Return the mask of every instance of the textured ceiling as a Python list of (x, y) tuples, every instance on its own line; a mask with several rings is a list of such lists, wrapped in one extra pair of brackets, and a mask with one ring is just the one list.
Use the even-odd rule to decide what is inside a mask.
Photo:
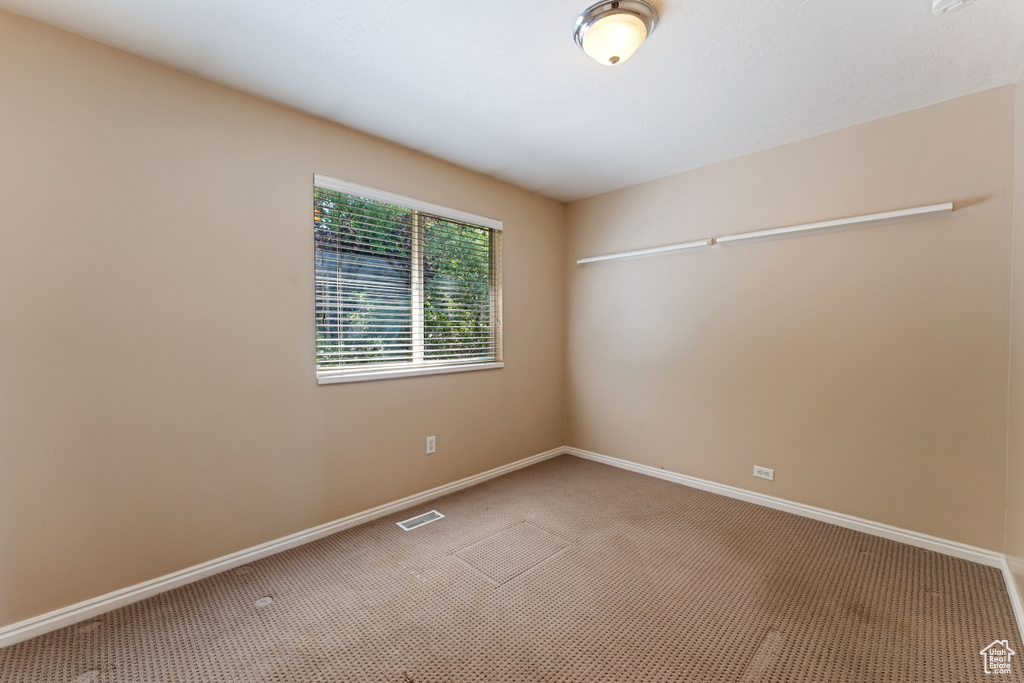
[(1016, 81), (1024, 60), (1024, 0), (980, 0), (959, 11), (934, 17), (928, 0), (661, 0), (659, 26), (634, 58), (616, 67), (604, 67), (588, 59), (571, 40), (572, 23), (590, 0), (449, 0), (385, 2), (342, 0), (0, 0), (0, 6), (257, 95), (292, 106), (565, 201), (580, 198)]

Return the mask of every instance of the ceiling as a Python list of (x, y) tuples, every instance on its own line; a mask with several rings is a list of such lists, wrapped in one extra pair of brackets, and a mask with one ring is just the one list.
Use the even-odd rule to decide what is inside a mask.
[(1024, 60), (1024, 0), (980, 0), (956, 12), (934, 17), (928, 0), (654, 0), (661, 13), (657, 29), (632, 59), (614, 68), (592, 62), (571, 40), (572, 24), (590, 0), (434, 0), (430, 2), (333, 0), (0, 0), (1, 6), (232, 87), (315, 114), (564, 201), (581, 198), (1016, 81)]

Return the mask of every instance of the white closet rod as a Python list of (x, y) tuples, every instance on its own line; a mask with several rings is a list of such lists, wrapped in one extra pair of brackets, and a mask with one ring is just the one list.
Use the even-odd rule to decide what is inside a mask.
[(584, 258), (577, 261), (578, 264), (625, 258), (664, 252), (695, 248), (713, 245), (714, 239), (703, 239), (695, 241), (638, 250), (607, 255)]
[(579, 259), (576, 264), (581, 264), (647, 255), (672, 251), (710, 246), (719, 243), (727, 243), (760, 238), (846, 226), (866, 225), (899, 218), (929, 215), (952, 212), (953, 208), (952, 202), (938, 204), (846, 218), (787, 227), (730, 235), (717, 238), (711, 238), (657, 247)]

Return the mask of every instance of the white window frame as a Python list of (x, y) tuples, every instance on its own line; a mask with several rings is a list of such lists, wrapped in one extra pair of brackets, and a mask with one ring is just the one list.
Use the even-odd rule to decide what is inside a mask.
[[(492, 293), (495, 339), (495, 361), (412, 366), (394, 366), (367, 369), (343, 369), (317, 370), (317, 384), (330, 384), (503, 368), (502, 341), (502, 307), (501, 252), (500, 247), (492, 253)], [(496, 230), (503, 231), (503, 221), (368, 187), (318, 174), (314, 174), (314, 188), (320, 188), (400, 206), (416, 211)], [(414, 276), (413, 297), (422, 297), (422, 281), (418, 290), (415, 281), (422, 278), (422, 272)], [(417, 336), (421, 344), (423, 339), (422, 322), (420, 317), (418, 332), (414, 319), (414, 342)], [(417, 352), (414, 345), (414, 357), (422, 358), (422, 346)], [(421, 317), (422, 310), (414, 306), (414, 318), (418, 310)], [(418, 246), (418, 241), (414, 239), (413, 244)], [(316, 309), (314, 295), (314, 315)], [(418, 216), (414, 220), (418, 224)]]

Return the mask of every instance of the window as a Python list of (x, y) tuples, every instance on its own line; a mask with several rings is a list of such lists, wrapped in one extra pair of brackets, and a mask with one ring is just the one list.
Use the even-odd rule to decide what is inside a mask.
[(501, 367), (501, 222), (316, 175), (314, 189), (317, 375), (319, 383), (328, 383)]

